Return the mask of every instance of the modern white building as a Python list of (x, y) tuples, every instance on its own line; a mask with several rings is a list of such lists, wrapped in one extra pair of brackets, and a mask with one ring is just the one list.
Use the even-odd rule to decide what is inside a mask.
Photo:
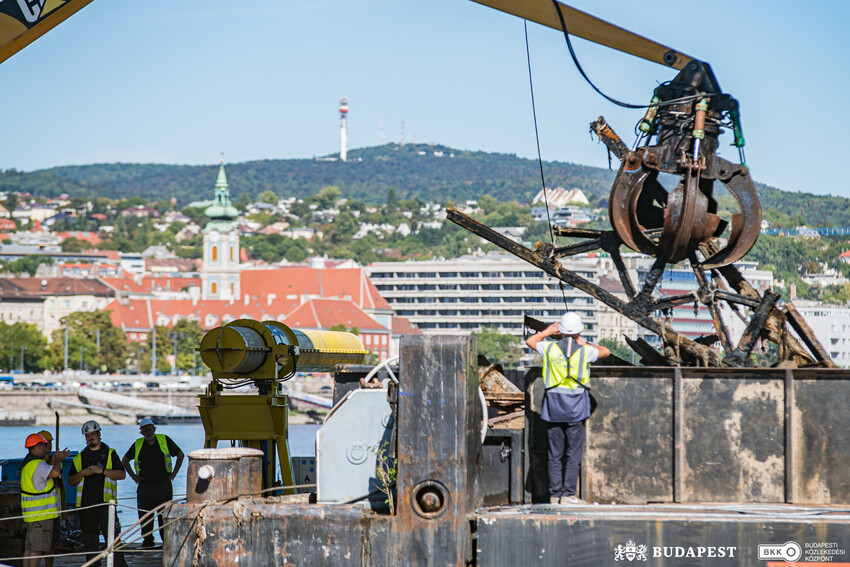
[[(505, 255), (467, 256), (449, 260), (374, 263), (366, 268), (372, 282), (398, 315), (407, 318), (426, 334), (468, 334), (487, 328), (518, 336), (522, 336), (524, 314), (548, 322), (557, 321), (566, 309), (578, 312), (585, 324), (585, 338), (592, 343), (597, 339), (597, 302), (586, 294), (565, 284), (562, 291), (560, 282), (537, 268), (513, 256)], [(567, 260), (566, 266), (594, 283), (598, 283), (595, 259), (582, 257)]]
[(815, 336), (835, 363), (839, 366), (846, 368), (850, 367), (850, 307), (826, 304), (805, 300), (797, 300), (793, 303), (813, 332)]

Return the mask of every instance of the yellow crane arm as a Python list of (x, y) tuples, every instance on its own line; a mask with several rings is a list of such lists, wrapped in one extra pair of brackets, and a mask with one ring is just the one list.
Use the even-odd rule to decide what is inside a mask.
[(91, 2), (93, 0), (0, 0), (0, 64)]
[[(572, 35), (657, 63), (680, 70), (693, 58), (680, 52), (619, 27), (562, 3), (558, 2), (568, 31)], [(562, 26), (555, 4), (552, 0), (473, 0), (473, 1), (545, 26), (562, 31)]]

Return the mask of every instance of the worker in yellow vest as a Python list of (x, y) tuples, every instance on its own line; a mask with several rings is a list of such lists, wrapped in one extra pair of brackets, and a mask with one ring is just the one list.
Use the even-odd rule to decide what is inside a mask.
[[(603, 346), (589, 344), (581, 337), (584, 327), (580, 316), (573, 312), (566, 312), (559, 321), (526, 339), (526, 344), (542, 356), (545, 390), (541, 417), (547, 424), (548, 446), (548, 468), (550, 504), (582, 504), (576, 493), (586, 434), (585, 423), (590, 416), (591, 408), (589, 392), (590, 364), (600, 358), (610, 356), (610, 350)], [(564, 335), (556, 342), (547, 338), (558, 334)]]
[[(61, 474), (53, 482), (58, 486), (60, 498), (58, 502), (60, 511), (66, 508), (66, 489), (63, 477)], [(52, 443), (54, 439), (52, 434), (46, 430), (42, 430), (38, 432), (48, 443), (48, 453), (44, 458), (45, 462), (50, 462), (53, 456), (52, 451)], [(54, 527), (57, 530), (56, 535), (58, 539), (58, 532), (59, 528), (58, 525)], [(51, 567), (51, 563), (46, 563), (46, 567)], [(58, 517), (55, 524), (59, 523)]]
[[(140, 433), (142, 434), (127, 451), (122, 459), (122, 463), (130, 476), (138, 485), (137, 492), (137, 506), (140, 519), (149, 511), (173, 498), (172, 482), (180, 470), (184, 457), (183, 452), (169, 436), (157, 433), (154, 422), (149, 418), (143, 418), (140, 422)], [(150, 516), (142, 525), (143, 547), (154, 547), (155, 543), (153, 534), (154, 518)], [(164, 542), (163, 514), (161, 509), (157, 514), (160, 536)], [(135, 461), (135, 473), (130, 465), (130, 461)], [(172, 464), (172, 457), (176, 457), (176, 463)]]
[[(59, 515), (59, 494), (54, 480), (62, 475), (62, 462), (71, 452), (67, 450), (58, 451), (52, 456), (49, 463), (44, 460), (50, 451), (48, 441), (37, 432), (26, 437), (25, 443), (28, 453), (21, 467), (21, 503), (23, 519), (26, 528), (24, 560), (23, 567), (38, 567), (41, 555), (50, 555), (54, 553), (55, 522)], [(48, 567), (53, 564), (53, 558), (44, 558)]]
[[(87, 553), (87, 561), (93, 560), (99, 550), (99, 538), (102, 534), (107, 541), (109, 514), (108, 506), (103, 504), (117, 500), (117, 481), (126, 478), (126, 473), (115, 451), (101, 441), (101, 426), (95, 421), (91, 420), (83, 423), (82, 430), (86, 443), (86, 448), (74, 457), (69, 477), (69, 484), (77, 487), (76, 506), (81, 509), (78, 513), (84, 549)], [(114, 554), (114, 564), (118, 567), (126, 567), (126, 561), (120, 552)], [(115, 536), (120, 533), (120, 521), (115, 517)]]

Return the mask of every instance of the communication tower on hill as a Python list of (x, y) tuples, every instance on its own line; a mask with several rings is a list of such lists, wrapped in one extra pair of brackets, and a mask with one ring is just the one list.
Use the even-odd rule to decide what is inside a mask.
[(339, 110), (340, 114), (340, 160), (344, 162), (347, 161), (347, 117), (348, 107), (346, 98), (344, 96), (340, 102)]

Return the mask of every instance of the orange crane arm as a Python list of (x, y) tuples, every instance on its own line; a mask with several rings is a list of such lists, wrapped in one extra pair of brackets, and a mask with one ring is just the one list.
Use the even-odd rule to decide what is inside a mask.
[[(604, 46), (679, 70), (694, 58), (624, 29), (562, 3), (558, 2), (567, 30), (570, 34)], [(473, 1), (545, 26), (562, 31), (562, 26), (555, 4), (552, 0), (473, 0)]]
[(91, 2), (93, 0), (46, 0), (41, 2), (32, 0), (0, 0), (0, 64)]

